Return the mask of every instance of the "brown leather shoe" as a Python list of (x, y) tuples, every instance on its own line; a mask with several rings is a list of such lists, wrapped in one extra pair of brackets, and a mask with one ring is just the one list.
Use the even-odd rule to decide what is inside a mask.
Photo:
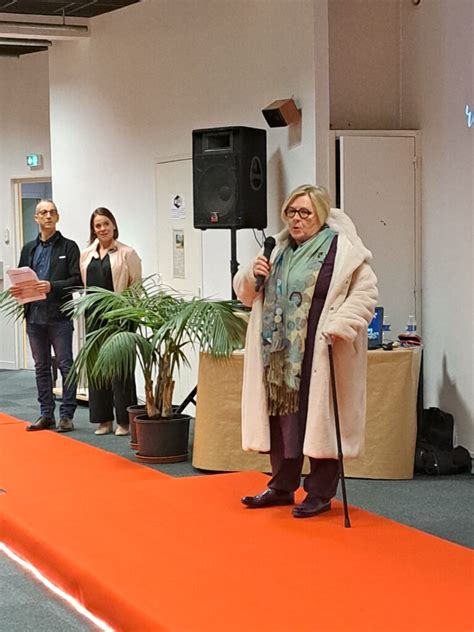
[(292, 513), (295, 518), (304, 518), (316, 516), (331, 509), (331, 504), (329, 500), (324, 499), (316, 497), (311, 497), (308, 495), (303, 502), (293, 508)]
[(58, 433), (62, 433), (74, 431), (74, 425), (71, 419), (67, 418), (62, 418), (59, 423), (57, 430)]
[(240, 501), (249, 508), (262, 508), (276, 506), (290, 505), (294, 504), (294, 492), (283, 491), (269, 488), (263, 492), (255, 496), (244, 496)]
[(27, 426), (26, 429), (28, 431), (37, 431), (41, 430), (54, 429), (56, 426), (54, 419), (42, 417), (39, 417), (37, 421)]

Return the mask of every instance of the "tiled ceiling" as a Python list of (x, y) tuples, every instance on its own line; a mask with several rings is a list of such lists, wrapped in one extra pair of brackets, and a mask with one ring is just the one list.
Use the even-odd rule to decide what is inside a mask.
[(0, 0), (0, 13), (23, 14), (49, 16), (69, 16), (87, 18), (93, 17), (131, 5), (141, 0), (77, 0), (73, 1), (69, 0)]
[[(141, 0), (0, 0), (0, 14), (9, 14), (14, 21), (15, 15), (22, 16), (28, 15), (37, 16), (59, 17), (90, 18), (138, 3)], [(23, 44), (21, 40), (15, 41), (15, 36), (11, 37), (0, 37), (0, 56), (17, 57), (21, 55), (47, 50), (50, 45), (50, 41), (45, 41), (43, 46), (40, 41), (37, 46)]]

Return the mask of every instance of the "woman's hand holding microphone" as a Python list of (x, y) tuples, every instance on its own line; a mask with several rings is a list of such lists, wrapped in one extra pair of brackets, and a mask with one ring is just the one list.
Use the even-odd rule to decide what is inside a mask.
[(258, 293), (263, 286), (270, 273), (271, 269), (271, 264), (266, 257), (260, 255), (256, 257), (253, 266), (253, 274), (256, 280), (256, 285), (255, 289)]
[(270, 256), (276, 244), (275, 240), (271, 235), (265, 239), (264, 244), (263, 254), (256, 257), (253, 266), (253, 273), (256, 280), (255, 291), (259, 292), (261, 288), (264, 284), (266, 279), (269, 275), (271, 270)]

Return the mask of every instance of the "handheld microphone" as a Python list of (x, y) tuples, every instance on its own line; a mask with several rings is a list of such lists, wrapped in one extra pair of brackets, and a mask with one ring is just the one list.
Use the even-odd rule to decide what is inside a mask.
[[(272, 252), (276, 244), (274, 237), (271, 236), (266, 238), (264, 242), (264, 246), (263, 257), (269, 260)], [(265, 279), (264, 275), (257, 275), (256, 280), (255, 291), (258, 292), (261, 288), (264, 283)]]

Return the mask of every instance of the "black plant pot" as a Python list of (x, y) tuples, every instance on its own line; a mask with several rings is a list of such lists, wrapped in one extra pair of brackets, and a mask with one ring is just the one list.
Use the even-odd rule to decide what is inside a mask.
[(135, 420), (136, 416), (146, 414), (146, 405), (138, 405), (127, 406), (127, 410), (129, 418), (130, 445), (130, 447), (134, 450), (138, 449), (137, 436), (136, 431)]
[(173, 463), (187, 460), (188, 456), (189, 430), (189, 423), (191, 418), (189, 415), (179, 414), (169, 419), (151, 420), (144, 415), (138, 415), (135, 419), (135, 425), (137, 434), (138, 450), (136, 456), (138, 460), (147, 463)]

